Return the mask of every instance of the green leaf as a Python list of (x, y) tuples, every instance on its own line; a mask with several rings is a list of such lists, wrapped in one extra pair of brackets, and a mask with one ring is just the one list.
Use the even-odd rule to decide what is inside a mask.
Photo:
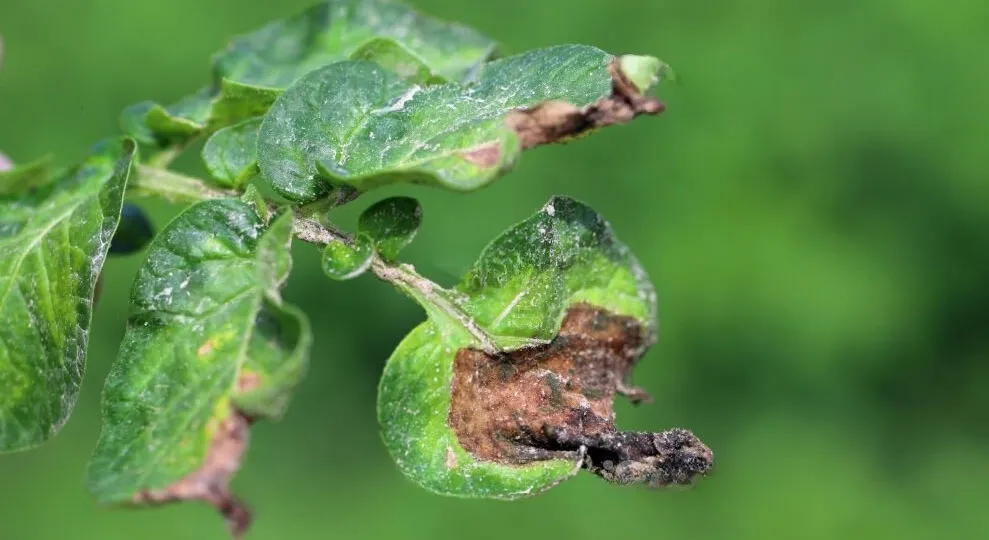
[[(642, 269), (626, 247), (615, 238), (609, 225), (588, 206), (558, 196), (532, 217), (508, 230), (488, 247), (455, 291), (445, 291), (407, 277), (392, 280), (424, 306), (429, 318), (406, 337), (388, 361), (379, 387), (378, 412), (385, 443), (400, 469), (415, 482), (432, 491), (448, 495), (510, 499), (536, 494), (575, 474), (583, 466), (617, 483), (682, 483), (710, 465), (709, 451), (687, 431), (675, 430), (662, 434), (621, 433), (614, 429), (611, 400), (616, 392), (643, 396), (624, 386), (635, 362), (655, 337), (655, 293)], [(624, 444), (636, 451), (667, 452), (657, 465), (656, 456), (625, 456)], [(600, 461), (602, 455), (615, 455), (612, 469)]]
[[(280, 416), (305, 369), (312, 332), (304, 315), (281, 301), (279, 291), (289, 274), (291, 263), (292, 214), (287, 211), (267, 224), (250, 203), (233, 199), (214, 199), (194, 205), (178, 216), (153, 241), (133, 287), (131, 311), (120, 352), (107, 380), (103, 398), (104, 426), (88, 471), (88, 486), (101, 502), (163, 502), (171, 500), (202, 499), (222, 509), (234, 503), (226, 487), (239, 464), (245, 447), (246, 425), (255, 418)], [(241, 525), (234, 516), (227, 515), (233, 529)]]
[(204, 124), (208, 121), (213, 102), (212, 94), (209, 88), (204, 88), (168, 107), (154, 105), (148, 108), (143, 121), (158, 143), (165, 144), (185, 141), (199, 134), (204, 128)]
[(555, 336), (567, 308), (575, 303), (586, 303), (638, 320), (649, 337), (655, 333), (655, 292), (644, 271), (626, 246), (616, 239), (609, 224), (592, 208), (566, 197), (554, 197), (534, 216), (510, 229), (486, 247), (475, 264), (455, 290), (463, 296), (462, 306), (491, 335), (548, 340)]
[(0, 374), (0, 451), (20, 450), (40, 444), (56, 433), (68, 418), (75, 403), (85, 366), (86, 349), (96, 283), (118, 224), (125, 187), (136, 152), (136, 144), (128, 139), (101, 143), (82, 164), (51, 180), (46, 179), (47, 161), (0, 173)]
[(643, 96), (623, 77), (616, 58), (594, 47), (571, 45), (537, 50), (487, 63), (476, 82), (464, 87), (456, 83), (426, 87), (417, 86), (373, 63), (356, 61), (335, 63), (307, 74), (277, 99), (262, 123), (258, 144), (259, 167), (276, 191), (292, 200), (307, 201), (321, 197), (331, 184), (346, 185), (363, 191), (394, 182), (416, 182), (461, 191), (479, 189), (512, 167), (523, 148), (569, 139), (598, 127), (627, 121), (639, 114), (655, 114), (663, 108), (655, 99)]
[(626, 55), (619, 58), (621, 70), (638, 91), (643, 93), (659, 83), (661, 75), (669, 71), (668, 66), (658, 59), (650, 56)]
[(490, 39), (471, 29), (422, 15), (402, 3), (386, 0), (331, 0), (316, 5), (297, 15), (271, 23), (254, 32), (236, 38), (213, 58), (213, 81), (211, 86), (170, 106), (142, 103), (127, 110), (122, 121), (126, 132), (144, 142), (160, 144), (181, 143), (205, 131), (209, 132), (265, 113), (279, 93), (308, 72), (334, 62), (355, 58), (376, 61), (422, 83), (465, 79), (494, 54), (495, 46)]
[(391, 197), (378, 202), (365, 210), (358, 219), (358, 232), (373, 238), (376, 251), (387, 261), (394, 260), (402, 250), (411, 243), (417, 233), (422, 221), (422, 207), (416, 199), (409, 197)]
[(120, 126), (124, 134), (134, 139), (139, 143), (152, 146), (158, 144), (155, 135), (148, 126), (147, 118), (150, 110), (160, 106), (151, 101), (144, 101), (129, 106), (124, 109), (120, 116)]
[(124, 132), (145, 144), (163, 146), (175, 143), (181, 144), (205, 132), (213, 132), (220, 128), (263, 115), (282, 91), (271, 89), (254, 87), (223, 79), (219, 84), (219, 91), (215, 93), (207, 87), (167, 108), (152, 102), (143, 102), (129, 107), (122, 113), (121, 124)]
[(253, 185), (247, 185), (247, 186), (240, 198), (244, 202), (250, 205), (261, 218), (262, 220), (266, 222), (270, 220), (271, 210), (268, 205), (268, 203), (263, 194)]
[(367, 42), (350, 56), (350, 60), (362, 60), (374, 62), (398, 75), (411, 83), (424, 86), (434, 84), (440, 84), (448, 80), (433, 72), (426, 61), (400, 42), (387, 38), (378, 38)]
[(323, 250), (322, 263), (324, 273), (333, 279), (340, 280), (348, 280), (362, 275), (372, 264), (375, 252), (373, 240), (365, 235), (359, 234), (352, 244), (339, 240), (330, 241)]
[(375, 40), (389, 39), (419, 58), (434, 74), (449, 80), (460, 80), (493, 54), (495, 45), (490, 39), (469, 28), (422, 15), (403, 3), (387, 0), (331, 0), (314, 6), (299, 15), (271, 23), (255, 32), (234, 39), (225, 51), (214, 57), (214, 69), (224, 77), (247, 84), (275, 88), (285, 88), (310, 71), (334, 62), (350, 59), (354, 54), (367, 55), (367, 45)]
[(223, 127), (235, 124), (245, 120), (263, 116), (281, 93), (281, 89), (264, 88), (241, 83), (224, 78), (220, 83), (220, 91), (218, 96), (213, 100), (206, 126), (207, 130), (211, 132)]
[(0, 197), (13, 196), (41, 188), (51, 180), (53, 166), (51, 157), (45, 157), (34, 162), (4, 170), (0, 170)]
[(255, 118), (224, 128), (213, 134), (207, 141), (202, 151), (202, 157), (208, 171), (217, 183), (226, 187), (239, 188), (248, 182), (254, 175), (257, 169), (257, 154), (256, 147), (258, 130), (261, 124), (261, 118)]

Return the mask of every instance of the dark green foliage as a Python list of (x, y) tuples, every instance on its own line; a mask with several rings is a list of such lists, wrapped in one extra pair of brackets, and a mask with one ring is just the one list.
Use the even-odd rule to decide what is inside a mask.
[[(146, 504), (199, 500), (216, 507), (238, 538), (250, 524), (250, 513), (231, 492), (230, 481), (245, 457), (249, 427), (258, 420), (280, 418), (305, 374), (313, 336), (307, 317), (280, 297), (291, 271), (293, 238), (321, 247), (323, 273), (340, 281), (370, 273), (415, 299), (430, 317), (397, 348), (382, 378), (378, 406), (385, 442), (402, 471), (432, 491), (463, 496), (511, 499), (544, 491), (584, 468), (616, 483), (682, 484), (711, 465), (710, 451), (690, 434), (627, 434), (616, 430), (610, 412), (601, 417), (601, 430), (561, 433), (560, 414), (599, 414), (617, 393), (632, 395), (625, 384), (634, 363), (655, 338), (655, 295), (637, 261), (592, 208), (564, 197), (554, 197), (539, 213), (495, 239), (458, 287), (446, 290), (398, 259), (423, 224), (423, 208), (416, 199), (400, 195), (381, 200), (361, 212), (354, 234), (333, 227), (330, 212), (374, 188), (397, 183), (418, 183), (460, 192), (477, 190), (510, 171), (525, 149), (572, 139), (664, 109), (649, 93), (666, 68), (656, 57), (614, 56), (592, 46), (563, 44), (493, 60), (494, 42), (471, 29), (432, 19), (390, 0), (331, 0), (235, 39), (214, 57), (211, 83), (168, 106), (149, 101), (126, 108), (121, 119), (127, 138), (101, 142), (83, 163), (56, 175), (47, 159), (0, 174), (0, 450), (18, 450), (39, 444), (57, 432), (69, 416), (83, 372), (92, 307), (105, 254), (129, 254), (148, 246), (131, 292), (127, 327), (103, 392), (103, 429), (88, 469), (87, 486), (100, 502)], [(523, 445), (532, 459), (507, 464), (485, 454), (453, 429), (452, 386), (455, 358), (472, 349), (497, 361), (537, 350), (549, 356), (561, 340), (569, 344), (578, 377), (546, 383), (581, 403), (567, 405), (536, 390), (506, 403), (508, 417), (526, 417), (525, 404), (533, 400), (555, 442), (568, 447)], [(157, 235), (144, 210), (123, 200), (127, 188), (131, 196), (154, 197), (189, 205)], [(201, 156), (210, 178), (203, 180), (168, 170), (169, 163), (196, 140), (204, 141)], [(615, 339), (598, 339), (606, 319), (636, 330), (619, 352), (606, 352)], [(597, 310), (599, 319), (578, 335), (563, 321), (572, 310)], [(642, 440), (648, 449), (604, 462), (588, 449), (634, 447)], [(504, 426), (481, 426), (496, 440)], [(670, 470), (670, 464), (689, 462), (697, 466)], [(657, 441), (691, 441), (664, 446)]]

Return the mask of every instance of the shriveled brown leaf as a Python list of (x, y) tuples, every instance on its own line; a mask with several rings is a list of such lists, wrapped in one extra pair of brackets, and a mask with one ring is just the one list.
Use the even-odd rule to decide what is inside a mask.
[(629, 122), (640, 114), (657, 115), (665, 109), (664, 105), (654, 97), (642, 95), (620, 70), (619, 63), (617, 59), (609, 66), (612, 77), (612, 95), (590, 105), (580, 108), (563, 101), (550, 101), (541, 103), (531, 108), (514, 111), (507, 117), (506, 122), (521, 138), (523, 149), (541, 145), (565, 141), (602, 127)]
[(713, 453), (688, 430), (674, 429), (660, 433), (621, 432), (616, 429), (613, 401), (620, 388), (636, 399), (647, 399), (645, 392), (628, 385), (632, 368), (644, 349), (643, 329), (634, 318), (618, 316), (586, 304), (576, 304), (567, 312), (558, 336), (549, 345), (496, 355), (473, 349), (462, 349), (456, 356), (449, 423), (464, 448), (479, 459), (511, 464), (521, 464), (583, 452), (585, 469), (609, 481), (620, 484), (640, 483), (655, 486), (690, 483), (694, 477), (706, 473), (713, 464)]

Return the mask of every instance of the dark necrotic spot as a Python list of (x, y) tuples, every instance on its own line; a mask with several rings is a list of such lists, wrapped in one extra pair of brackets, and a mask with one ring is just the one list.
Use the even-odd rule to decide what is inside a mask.
[(587, 304), (576, 304), (567, 311), (558, 336), (547, 346), (519, 350), (497, 356), (473, 349), (460, 349), (455, 359), (451, 406), (448, 421), (464, 449), (479, 459), (507, 464), (522, 464), (549, 458), (572, 458), (578, 450), (585, 453), (585, 468), (613, 482), (658, 485), (687, 483), (696, 474), (706, 472), (713, 459), (710, 450), (688, 431), (675, 429), (660, 434), (617, 432), (614, 421), (613, 400), (619, 388), (623, 388), (646, 342), (642, 327), (635, 319), (616, 315)]

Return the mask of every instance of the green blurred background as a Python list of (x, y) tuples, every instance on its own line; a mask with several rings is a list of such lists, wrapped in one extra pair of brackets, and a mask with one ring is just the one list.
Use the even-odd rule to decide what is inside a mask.
[[(248, 462), (234, 485), (257, 511), (252, 539), (393, 538), (692, 538), (696, 539), (989, 538), (989, 134), (988, 3), (983, 0), (689, 1), (417, 0), (426, 12), (471, 24), (502, 42), (506, 53), (563, 42), (591, 43), (610, 51), (656, 54), (676, 67), (683, 83), (660, 88), (670, 110), (568, 145), (537, 149), (525, 155), (517, 171), (479, 193), (460, 195), (421, 188), (385, 189), (341, 213), (344, 224), (375, 199), (402, 191), (422, 198), (427, 221), (408, 257), (425, 273), (447, 283), (467, 267), (488, 239), (538, 208), (553, 193), (567, 194), (595, 205), (642, 260), (660, 292), (661, 339), (641, 364), (637, 380), (657, 397), (653, 406), (618, 405), (620, 426), (633, 430), (689, 426), (716, 451), (716, 471), (691, 489), (663, 491), (613, 487), (587, 474), (534, 499), (511, 503), (448, 499), (423, 492), (398, 474), (379, 439), (374, 410), (377, 377), (391, 349), (423, 316), (417, 306), (370, 277), (342, 284), (321, 277), (314, 249), (301, 245), (287, 298), (308, 310), (317, 334), (310, 375), (283, 422), (256, 426)], [(145, 99), (173, 100), (208, 80), (208, 56), (233, 35), (301, 9), (309, 0), (174, 0), (154, 3), (118, 0), (0, 0), (0, 26), (8, 51), (0, 76), (0, 148), (20, 162), (51, 151), (65, 164), (82, 157), (91, 142), (116, 130), (117, 113), (123, 106)], [(61, 435), (39, 450), (0, 457), (0, 540), (224, 538), (222, 521), (200, 504), (146, 511), (112, 511), (95, 506), (82, 487), (83, 468), (98, 436), (100, 388), (123, 332), (128, 288), (140, 255), (108, 262), (107, 287), (95, 317), (87, 378), (79, 405)], [(160, 227), (176, 208), (151, 207)], [(182, 161), (188, 173), (200, 168), (193, 154)]]

